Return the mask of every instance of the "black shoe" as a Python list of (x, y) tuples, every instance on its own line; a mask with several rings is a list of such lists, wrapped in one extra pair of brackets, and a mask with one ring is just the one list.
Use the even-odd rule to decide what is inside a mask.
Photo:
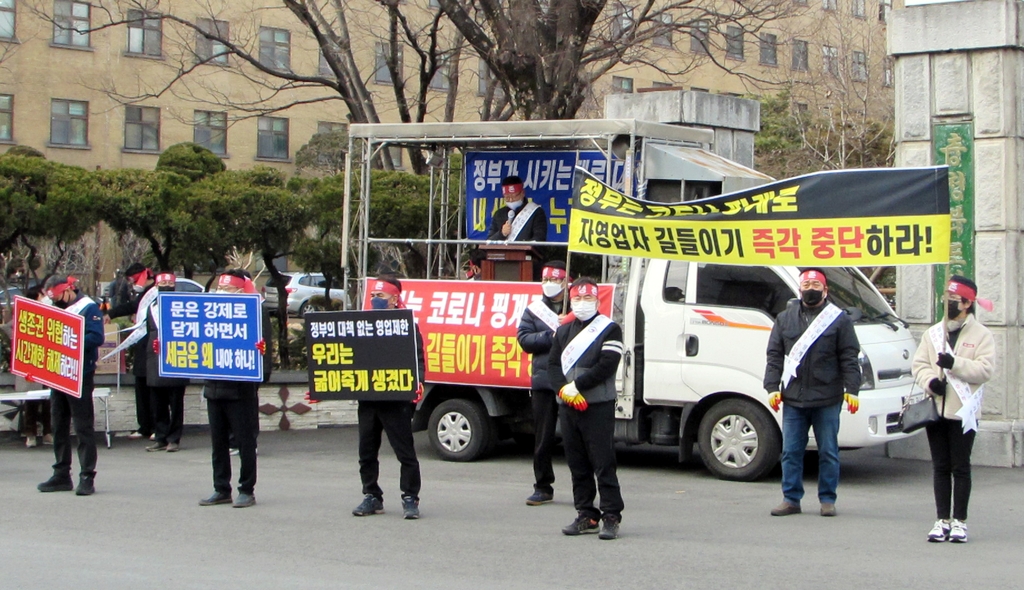
[(233, 504), (233, 508), (241, 508), (250, 507), (256, 504), (256, 500), (254, 494), (248, 494), (240, 492), (236, 498)]
[(216, 492), (208, 498), (199, 501), (199, 506), (210, 506), (222, 504), (228, 504), (232, 503), (231, 493), (224, 493)]
[(606, 540), (613, 540), (617, 538), (619, 529), (620, 517), (615, 515), (607, 514), (602, 517), (602, 523), (599, 535), (599, 539)]
[(170, 453), (174, 452), (178, 452), (180, 449), (180, 445), (177, 443), (169, 443), (166, 447), (166, 452)]
[(79, 496), (88, 496), (95, 493), (94, 481), (92, 477), (85, 478), (81, 478), (78, 486), (75, 490), (75, 494)]
[(563, 534), (573, 536), (584, 534), (589, 534), (598, 533), (599, 529), (599, 525), (598, 521), (583, 513), (579, 513), (577, 518), (569, 525), (562, 529)]
[(51, 492), (73, 491), (74, 485), (70, 477), (54, 475), (51, 478), (37, 486), (38, 491), (46, 493)]
[(364, 516), (384, 513), (384, 509), (382, 500), (377, 498), (371, 494), (367, 494), (361, 504), (352, 511), (353, 516)]
[(552, 502), (554, 494), (536, 491), (526, 499), (526, 505), (531, 506), (536, 506)]
[(404, 519), (412, 520), (420, 518), (420, 512), (418, 506), (418, 501), (408, 496), (403, 496), (402, 500), (403, 504)]
[(146, 452), (154, 452), (165, 451), (168, 449), (168, 445), (166, 442), (160, 443), (162, 442), (156, 442), (146, 447)]

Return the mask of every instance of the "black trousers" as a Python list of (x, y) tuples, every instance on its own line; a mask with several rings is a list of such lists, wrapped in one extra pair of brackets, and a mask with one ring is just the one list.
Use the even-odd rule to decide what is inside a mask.
[(184, 405), (185, 385), (175, 387), (149, 387), (151, 394), (151, 403), (155, 428), (155, 441), (162, 444), (173, 443), (180, 444), (183, 429), (184, 413)]
[(155, 433), (153, 410), (151, 406), (151, 392), (144, 375), (135, 375), (135, 391), (136, 413), (138, 428), (138, 432), (146, 438)]
[(968, 514), (968, 505), (972, 486), (970, 457), (977, 431), (963, 433), (962, 421), (941, 418), (936, 422), (929, 424), (926, 429), (932, 460), (933, 474), (933, 484), (937, 518), (945, 520), (950, 518), (952, 497), (952, 518), (966, 521)]
[(358, 408), (359, 446), (359, 468), (362, 485), (362, 492), (383, 499), (383, 492), (378, 483), (379, 471), (379, 462), (378, 458), (382, 440), (382, 432), (386, 432), (389, 441), (401, 465), (400, 474), (400, 489), (403, 497), (411, 497), (418, 501), (421, 484), (421, 478), (419, 465), (415, 452), (411, 421), (414, 409), (413, 404), (403, 401), (360, 401)]
[(225, 400), (207, 399), (208, 416), (211, 436), (214, 490), (223, 494), (231, 494), (231, 461), (228, 438), (233, 433), (239, 450), (240, 468), (238, 488), (239, 493), (253, 494), (257, 476), (257, 463), (256, 444), (259, 425), (257, 415), (254, 409), (258, 404), (256, 384), (244, 383), (246, 390), (239, 400)]
[(21, 420), (22, 422), (20, 431), (22, 436), (35, 438), (37, 434), (38, 425), (41, 421), (43, 428), (43, 435), (52, 434), (51, 416), (52, 414), (51, 405), (49, 400), (35, 400), (31, 401), (25, 401), (22, 406)]
[(93, 402), (94, 372), (83, 374), (81, 398), (77, 398), (55, 390), (51, 390), (51, 418), (55, 457), (56, 461), (53, 465), (54, 475), (70, 479), (72, 457), (70, 435), (70, 428), (73, 421), (78, 442), (77, 447), (81, 479), (94, 478), (96, 473), (97, 453), (94, 428), (94, 407)]
[(553, 494), (553, 484), (555, 480), (555, 476), (552, 464), (552, 452), (555, 442), (555, 437), (558, 415), (558, 406), (555, 392), (547, 389), (531, 390), (531, 400), (533, 416), (535, 439), (533, 462), (535, 478), (535, 491), (549, 494)]
[[(567, 462), (571, 472), (575, 508), (581, 513), (597, 519), (603, 515), (611, 515), (621, 518), (623, 504), (616, 472), (616, 459), (614, 447), (614, 429), (615, 411), (613, 401), (590, 404), (587, 410), (581, 412), (564, 405), (559, 405), (559, 416)], [(600, 511), (594, 505), (594, 500), (600, 491)]]

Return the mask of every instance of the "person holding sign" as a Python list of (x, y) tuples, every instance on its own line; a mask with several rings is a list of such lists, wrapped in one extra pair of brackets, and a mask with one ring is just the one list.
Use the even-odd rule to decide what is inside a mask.
[[(178, 451), (183, 430), (185, 389), (188, 383), (186, 379), (159, 376), (159, 356), (161, 344), (158, 331), (159, 313), (158, 301), (154, 299), (150, 305), (146, 318), (147, 334), (145, 350), (146, 375), (145, 379), (151, 394), (150, 401), (154, 426), (154, 442), (146, 448), (147, 452), (165, 451), (170, 453)], [(156, 275), (155, 283), (158, 292), (174, 292), (176, 279), (173, 272), (161, 272)]]
[[(140, 302), (154, 286), (155, 273), (141, 263), (135, 262), (128, 267), (115, 292), (114, 304), (107, 312), (108, 318), (113, 319), (138, 314)], [(151, 392), (146, 380), (147, 370), (147, 339), (139, 337), (133, 349), (133, 359), (132, 373), (135, 378), (134, 388), (138, 429), (130, 433), (127, 438), (133, 440), (154, 437), (155, 432), (154, 419), (151, 403)], [(144, 322), (139, 327), (140, 331), (145, 331)]]
[(971, 469), (970, 458), (977, 429), (984, 386), (994, 374), (995, 345), (992, 333), (975, 318), (976, 302), (991, 312), (992, 302), (977, 297), (977, 285), (965, 277), (954, 275), (948, 282), (946, 294), (946, 318), (929, 329), (923, 336), (914, 358), (912, 368), (916, 383), (933, 397), (942, 399), (940, 418), (926, 426), (933, 470), (933, 490), (938, 520), (926, 538), (931, 542), (966, 542), (968, 505), (971, 489)]
[(770, 512), (774, 517), (800, 513), (803, 494), (803, 461), (808, 439), (808, 430), (813, 428), (819, 455), (818, 493), (821, 516), (836, 516), (835, 502), (840, 470), (838, 440), (841, 407), (844, 399), (851, 414), (858, 410), (861, 373), (859, 362), (860, 346), (850, 317), (840, 308), (828, 301), (827, 279), (823, 271), (811, 267), (799, 276), (800, 300), (790, 301), (786, 309), (780, 313), (771, 332), (767, 349), (767, 363), (763, 384), (769, 395), (769, 404), (776, 413), (784, 403), (783, 415), (782, 488), (784, 501)]
[[(54, 306), (85, 317), (85, 329), (83, 341), (84, 359), (80, 398), (51, 388), (51, 417), (54, 445), (55, 461), (51, 478), (37, 486), (40, 492), (75, 491), (76, 495), (85, 496), (95, 493), (94, 481), (96, 473), (97, 451), (94, 434), (94, 410), (92, 393), (94, 388), (94, 375), (99, 349), (105, 338), (102, 313), (97, 303), (90, 298), (80, 294), (74, 277), (56, 275), (50, 278), (45, 285), (45, 293)], [(71, 452), (70, 429), (72, 421), (78, 439), (79, 483), (76, 489), (73, 485), (71, 470), (72, 456)]]
[(532, 355), (531, 400), (535, 439), (533, 464), (535, 477), (534, 493), (526, 499), (526, 505), (535, 506), (551, 502), (553, 498), (553, 484), (555, 477), (551, 457), (554, 445), (558, 411), (557, 397), (548, 376), (549, 353), (555, 331), (564, 319), (563, 306), (568, 279), (564, 262), (560, 260), (546, 262), (542, 269), (542, 298), (534, 301), (524, 311), (519, 324), (517, 339), (522, 349)]
[[(239, 450), (240, 466), (238, 494), (233, 503), (234, 508), (243, 508), (255, 505), (254, 489), (257, 478), (257, 438), (259, 429), (258, 410), (258, 383), (251, 381), (206, 380), (203, 393), (207, 401), (208, 417), (211, 439), (214, 494), (200, 501), (199, 506), (208, 506), (232, 503), (231, 486), (231, 466), (229, 438), (233, 435)], [(249, 273), (243, 269), (231, 269), (218, 278), (216, 293), (256, 293)], [(265, 335), (265, 331), (270, 327), (269, 319), (264, 312), (263, 325), (264, 334), (256, 345), (262, 358), (263, 368), (263, 382), (267, 382), (271, 376), (272, 363), (268, 362)]]
[[(379, 454), (382, 432), (386, 432), (390, 443), (401, 465), (400, 478), (404, 519), (419, 519), (419, 493), (421, 486), (420, 466), (415, 452), (411, 420), (415, 406), (422, 398), (424, 368), (423, 341), (418, 327), (414, 325), (417, 351), (417, 397), (410, 403), (406, 401), (389, 401), (359, 400), (358, 405), (359, 451), (359, 468), (364, 500), (351, 512), (355, 516), (365, 516), (384, 513), (383, 492), (378, 483), (379, 469)], [(388, 276), (378, 278), (370, 283), (370, 309), (393, 309), (405, 307), (401, 298), (402, 286), (398, 279)]]
[(488, 240), (493, 240), (514, 242), (531, 241), (547, 241), (548, 224), (546, 214), (540, 206), (526, 198), (522, 179), (517, 176), (509, 176), (502, 180), (502, 193), (505, 205), (494, 213), (489, 227)]
[[(570, 302), (575, 319), (561, 326), (555, 331), (548, 357), (548, 374), (552, 388), (558, 391), (559, 416), (566, 458), (572, 477), (574, 504), (578, 514), (575, 521), (561, 530), (563, 534), (572, 536), (598, 532), (601, 539), (609, 540), (617, 538), (623, 505), (616, 469), (614, 441), (616, 386), (615, 376), (623, 351), (621, 326), (598, 312), (598, 285), (590, 278), (582, 277), (575, 281), (570, 291)], [(600, 494), (600, 510), (593, 505), (598, 490)]]

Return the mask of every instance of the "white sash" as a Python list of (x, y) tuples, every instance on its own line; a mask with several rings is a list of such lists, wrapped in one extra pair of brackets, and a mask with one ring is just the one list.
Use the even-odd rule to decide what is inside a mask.
[(147, 333), (146, 321), (150, 307), (154, 303), (159, 290), (154, 287), (145, 293), (139, 303), (135, 324), (131, 327), (124, 331), (131, 331), (130, 335), (115, 348), (103, 357), (101, 360), (105, 360), (134, 344), (143, 338)]
[[(962, 408), (955, 413), (962, 420), (963, 434), (978, 429), (977, 417), (981, 409), (984, 385), (979, 386), (977, 390), (972, 392), (969, 384), (945, 370), (944, 372), (946, 380), (953, 388), (962, 403)], [(952, 354), (942, 324), (938, 323), (928, 330), (929, 336), (936, 351), (940, 351)]]
[(796, 372), (803, 358), (808, 350), (827, 328), (842, 314), (843, 310), (829, 302), (824, 309), (820, 312), (793, 346), (789, 354), (785, 355), (782, 378), (782, 389), (786, 388), (792, 379), (796, 376)]
[(92, 299), (87, 296), (83, 296), (74, 304), (65, 309), (67, 312), (76, 314), (81, 315), (81, 312), (90, 304), (95, 303)]
[(564, 349), (561, 356), (561, 362), (563, 373), (567, 375), (577, 362), (590, 346), (612, 322), (608, 317), (601, 315), (597, 315), (588, 326), (575, 337)]
[(541, 208), (533, 202), (530, 202), (525, 205), (515, 216), (511, 225), (510, 233), (507, 239), (509, 241), (515, 241), (521, 231), (532, 216), (534, 212)]
[(553, 331), (557, 330), (560, 324), (558, 315), (547, 306), (542, 299), (537, 299), (528, 305), (527, 309), (531, 311), (534, 315), (548, 326)]

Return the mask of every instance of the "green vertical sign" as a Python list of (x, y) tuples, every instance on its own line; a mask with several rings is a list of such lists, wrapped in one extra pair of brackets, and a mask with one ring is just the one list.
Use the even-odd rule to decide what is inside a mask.
[(945, 312), (942, 301), (946, 284), (950, 275), (961, 275), (973, 279), (975, 267), (974, 192), (974, 178), (973, 159), (974, 155), (973, 128), (972, 123), (937, 124), (933, 128), (933, 160), (936, 165), (945, 165), (949, 167), (950, 220), (951, 225), (950, 246), (950, 260), (947, 266), (937, 268), (934, 279), (935, 287), (935, 308), (936, 321), (941, 320)]

